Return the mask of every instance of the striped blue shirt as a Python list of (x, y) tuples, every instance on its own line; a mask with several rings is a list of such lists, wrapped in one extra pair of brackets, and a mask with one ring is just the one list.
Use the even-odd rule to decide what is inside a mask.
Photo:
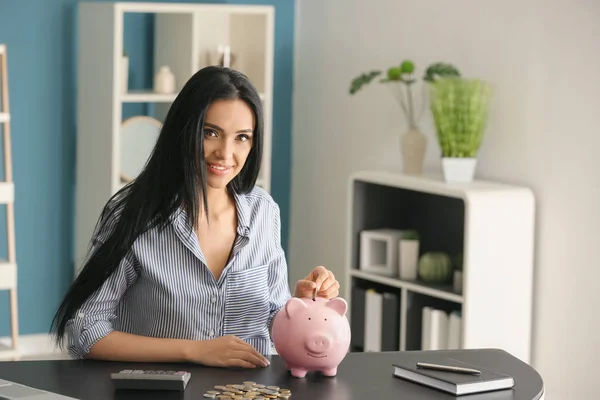
[[(71, 358), (82, 358), (96, 342), (114, 330), (152, 337), (198, 340), (206, 340), (226, 335), (236, 335), (256, 348), (261, 354), (268, 355), (274, 353), (269, 331), (271, 320), (290, 297), (287, 266), (280, 240), (280, 212), (278, 206), (266, 191), (256, 186), (249, 194), (235, 195), (238, 219), (237, 234), (231, 258), (217, 281), (208, 268), (197, 238), (185, 211), (181, 208), (171, 217), (169, 226), (165, 230), (152, 229), (138, 238), (117, 269), (93, 296), (88, 299), (67, 325), (68, 350)], [(92, 244), (98, 245), (114, 219), (105, 231), (95, 234)]]

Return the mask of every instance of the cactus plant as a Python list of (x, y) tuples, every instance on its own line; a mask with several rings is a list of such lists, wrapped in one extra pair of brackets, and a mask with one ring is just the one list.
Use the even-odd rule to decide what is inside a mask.
[(443, 283), (447, 282), (451, 279), (453, 272), (452, 263), (450, 257), (447, 253), (435, 251), (431, 251), (422, 255), (419, 261), (418, 271), (420, 279), (428, 283)]

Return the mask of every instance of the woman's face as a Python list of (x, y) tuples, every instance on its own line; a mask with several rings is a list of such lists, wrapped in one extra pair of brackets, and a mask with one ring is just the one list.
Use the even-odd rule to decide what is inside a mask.
[(220, 100), (211, 104), (206, 114), (204, 128), (204, 153), (207, 171), (207, 186), (211, 188), (222, 189), (242, 170), (253, 144), (254, 115), (251, 108), (242, 100), (236, 99), (234, 100)]

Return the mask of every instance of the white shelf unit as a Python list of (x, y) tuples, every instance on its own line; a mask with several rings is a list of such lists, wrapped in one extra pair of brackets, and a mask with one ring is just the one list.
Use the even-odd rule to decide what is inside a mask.
[[(349, 182), (346, 287), (345, 296), (350, 306), (349, 314), (353, 332), (352, 351), (364, 351), (365, 326), (368, 322), (365, 301), (356, 294), (372, 289), (380, 293), (393, 293), (398, 301), (396, 315), (383, 315), (373, 320), (381, 322), (381, 332), (399, 338), (395, 350), (422, 350), (422, 307), (429, 306), (449, 313), (455, 310), (461, 312), (460, 335), (460, 348), (502, 348), (525, 362), (530, 362), (533, 288), (535, 199), (531, 190), (525, 187), (477, 180), (469, 183), (446, 183), (441, 175), (413, 175), (384, 171), (362, 171), (351, 175)], [(420, 255), (430, 251), (443, 251), (450, 255), (463, 254), (462, 290), (455, 292), (452, 283), (429, 284), (419, 280), (403, 280), (395, 276), (385, 276), (360, 269), (360, 231), (384, 228), (404, 230), (416, 229), (420, 236)]]
[(4, 360), (9, 359), (16, 360), (20, 358), (19, 343), (18, 311), (17, 294), (18, 282), (17, 277), (16, 242), (14, 214), (15, 188), (13, 178), (11, 131), (11, 123), (9, 101), (7, 48), (5, 44), (0, 44), (0, 131), (3, 141), (4, 178), (0, 183), (0, 202), (6, 209), (6, 223), (7, 245), (8, 254), (6, 259), (0, 259), (0, 291), (9, 290), (10, 325), (11, 329), (10, 345), (0, 345), (0, 359)]
[[(119, 133), (123, 118), (123, 105), (127, 103), (143, 103), (155, 105), (156, 117), (161, 121), (183, 85), (198, 70), (208, 65), (207, 51), (216, 52), (219, 45), (229, 45), (233, 54), (241, 56), (242, 64), (234, 67), (245, 73), (257, 88), (261, 96), (265, 118), (264, 147), (261, 172), (257, 185), (271, 191), (272, 121), (274, 42), (274, 25), (275, 11), (274, 6), (182, 3), (86, 2), (79, 4), (78, 99), (78, 125), (76, 178), (75, 273), (79, 270), (86, 254), (93, 229), (106, 201), (125, 184), (120, 179), (120, 161)], [(153, 65), (146, 66), (154, 75), (162, 65), (168, 65), (175, 76), (176, 90), (174, 94), (153, 93), (152, 88), (123, 91), (121, 87), (122, 76), (121, 59), (123, 51), (130, 52), (124, 46), (124, 30), (125, 16), (130, 13), (150, 14), (154, 17)]]

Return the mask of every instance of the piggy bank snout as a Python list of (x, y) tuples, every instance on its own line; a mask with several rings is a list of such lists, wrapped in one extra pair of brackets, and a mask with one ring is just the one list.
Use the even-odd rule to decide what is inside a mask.
[(313, 353), (321, 353), (325, 352), (329, 350), (331, 346), (332, 340), (330, 336), (325, 334), (316, 334), (318, 335), (313, 335), (308, 338), (306, 342), (306, 345), (309, 351)]

